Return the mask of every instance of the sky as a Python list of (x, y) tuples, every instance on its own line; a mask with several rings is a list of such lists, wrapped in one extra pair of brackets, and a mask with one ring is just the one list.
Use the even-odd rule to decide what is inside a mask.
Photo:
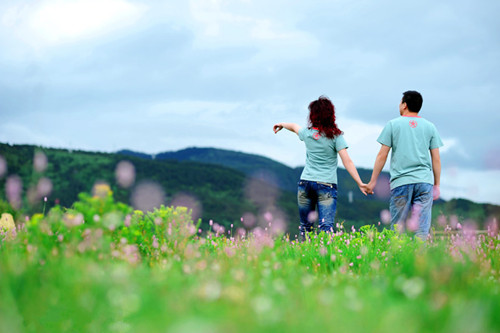
[(262, 155), (293, 167), (305, 165), (305, 148), (294, 133), (283, 131), (275, 136), (271, 127), (278, 122), (294, 122), (307, 127), (308, 104), (322, 95), (329, 97), (336, 106), (337, 123), (349, 145), (349, 153), (357, 167), (372, 168), (380, 146), (376, 140), (386, 122), (399, 116), (398, 105), (405, 90), (418, 90), (425, 99), (420, 115), (435, 124), (445, 144), (441, 151), (442, 164), (441, 191), (443, 199), (464, 198), (479, 202), (500, 204), (500, 133), (497, 129), (500, 117), (496, 99), (500, 90), (500, 24), (497, 18), (500, 7), (499, 0), (398, 1), (318, 0), (299, 1), (225, 0), (146, 1), (120, 0), (0, 0), (0, 142), (14, 144), (33, 144), (50, 147), (109, 152), (127, 149), (153, 154), (191, 147), (214, 147)]

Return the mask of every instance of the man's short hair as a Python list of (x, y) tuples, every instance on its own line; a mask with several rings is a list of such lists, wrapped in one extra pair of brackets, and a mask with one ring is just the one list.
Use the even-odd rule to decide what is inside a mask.
[(402, 102), (407, 104), (408, 110), (412, 112), (419, 112), (421, 108), (423, 103), (423, 99), (420, 93), (419, 92), (410, 90), (403, 93), (403, 95)]

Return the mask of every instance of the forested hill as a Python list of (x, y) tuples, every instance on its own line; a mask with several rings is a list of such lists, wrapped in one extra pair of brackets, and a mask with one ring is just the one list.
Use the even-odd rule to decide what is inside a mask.
[[(269, 182), (273, 183), (282, 189), (290, 191), (296, 191), (298, 181), (300, 177), (303, 167), (292, 168), (286, 165), (266, 157), (258, 155), (228, 150), (212, 148), (202, 148), (193, 147), (185, 149), (171, 152), (165, 152), (154, 155), (149, 155), (128, 150), (124, 150), (117, 152), (120, 154), (148, 159), (163, 160), (191, 161), (219, 165), (231, 168), (243, 172), (246, 176), (262, 178)], [(362, 199), (363, 195), (359, 191), (355, 183), (346, 170), (341, 167), (338, 170), (339, 189), (346, 193), (352, 192), (353, 198), (357, 198)], [(357, 170), (363, 180), (368, 181), (371, 176), (371, 170), (360, 168)], [(381, 176), (382, 182), (387, 182), (389, 176), (387, 172), (382, 172)], [(375, 197), (370, 197), (369, 200), (385, 200), (385, 198)]]
[[(274, 216), (286, 221), (288, 230), (294, 232), (298, 226), (298, 217), (296, 203), (296, 185), (303, 168), (292, 168), (268, 158), (261, 156), (211, 148), (190, 148), (175, 152), (160, 153), (155, 156), (128, 151), (121, 151), (117, 153), (103, 153), (46, 148), (29, 145), (10, 145), (0, 143), (0, 155), (7, 163), (7, 173), (0, 176), (0, 205), (1, 210), (7, 200), (5, 186), (8, 179), (16, 177), (23, 182), (23, 210), (29, 213), (42, 211), (42, 200), (28, 200), (28, 193), (33, 193), (41, 178), (49, 179), (52, 186), (47, 202), (48, 208), (57, 202), (66, 208), (71, 206), (80, 192), (90, 192), (97, 181), (109, 183), (117, 200), (132, 205), (131, 197), (143, 183), (155, 183), (161, 190), (164, 204), (177, 204), (179, 196), (196, 205), (196, 209), (205, 224), (212, 220), (227, 226), (231, 224), (238, 225), (242, 216), (254, 216), (257, 222), (264, 221), (263, 216), (266, 212), (272, 212)], [(356, 226), (378, 223), (381, 211), (388, 208), (388, 196), (373, 196), (363, 197), (344, 168), (338, 170), (339, 188), (337, 221)], [(473, 219), (481, 225), (491, 216), (500, 217), (500, 206), (478, 204), (465, 200), (454, 200), (447, 202), (440, 201), (434, 208), (435, 221), (437, 214), (456, 215), (460, 221)], [(131, 162), (135, 169), (135, 183), (128, 188), (122, 188), (116, 183), (115, 173), (118, 163), (125, 160)], [(43, 171), (37, 171), (33, 165), (34, 157), (37, 152), (46, 156), (47, 165)], [(360, 169), (360, 174), (363, 180), (369, 180), (372, 171)], [(383, 189), (379, 193), (387, 192)]]

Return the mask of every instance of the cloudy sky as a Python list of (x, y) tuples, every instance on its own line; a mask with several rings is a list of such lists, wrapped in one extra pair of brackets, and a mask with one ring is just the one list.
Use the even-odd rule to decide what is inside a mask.
[(421, 115), (436, 124), (445, 144), (442, 153), (442, 194), (444, 198), (463, 197), (479, 202), (500, 203), (500, 133), (497, 129), (500, 119), (497, 99), (500, 88), (500, 25), (497, 18), (500, 8), (499, 0), (398, 1), (318, 0), (299, 1), (231, 0), (140, 1), (130, 0), (1, 0), (0, 8), (0, 142), (111, 152), (125, 148), (153, 154), (190, 147), (215, 147), (264, 155), (291, 166), (304, 165), (305, 148), (293, 133), (273, 134), (271, 125), (282, 120), (306, 125), (308, 103), (322, 95), (330, 97), (336, 106), (339, 127), (345, 132), (350, 154), (357, 166), (371, 168), (379, 148), (376, 138), (387, 121), (398, 116), (398, 104), (404, 90), (419, 90), (425, 99)]

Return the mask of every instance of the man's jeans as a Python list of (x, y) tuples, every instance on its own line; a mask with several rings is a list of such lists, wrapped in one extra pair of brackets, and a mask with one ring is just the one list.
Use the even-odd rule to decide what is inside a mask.
[[(334, 228), (334, 219), (336, 211), (337, 193), (337, 185), (312, 181), (300, 180), (298, 184), (298, 192), (297, 196), (300, 219), (300, 239), (303, 240), (305, 236), (305, 233), (312, 232), (314, 221), (318, 216), (319, 222), (319, 228), (321, 231), (332, 232)], [(314, 213), (317, 206), (317, 215)]]
[(411, 231), (416, 232), (416, 236), (423, 240), (427, 240), (431, 223), (431, 215), (433, 200), (433, 185), (425, 183), (418, 183), (414, 184), (402, 185), (391, 190), (390, 206), (391, 220), (391, 229), (394, 230), (395, 223), (404, 229)]

